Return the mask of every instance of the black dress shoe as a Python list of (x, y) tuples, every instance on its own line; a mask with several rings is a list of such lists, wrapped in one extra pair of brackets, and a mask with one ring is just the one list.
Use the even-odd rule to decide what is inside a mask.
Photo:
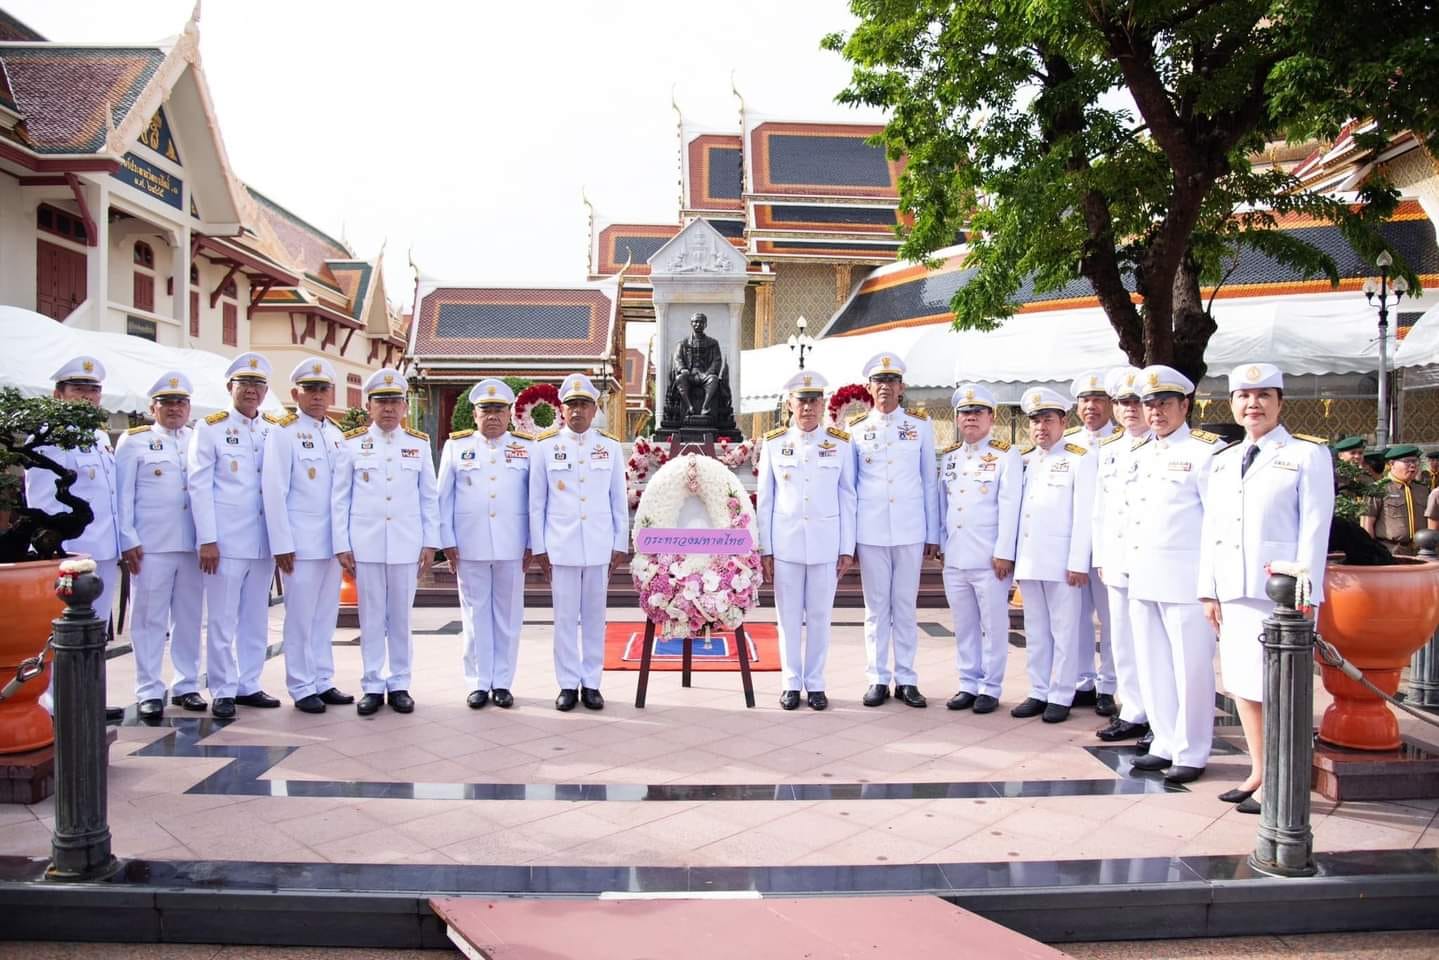
[(1223, 802), (1234, 804), (1239, 804), (1250, 798), (1254, 794), (1255, 790), (1244, 790), (1239, 788), (1235, 788), (1226, 791), (1217, 796)]
[(514, 703), (514, 697), (508, 689), (498, 688), (493, 690), (491, 694), (493, 702), (496, 706), (504, 709), (508, 709), (512, 707)]
[(1113, 695), (1100, 693), (1096, 697), (1096, 702), (1094, 706), (1094, 712), (1101, 716), (1115, 716), (1119, 712)]
[(1098, 695), (1096, 689), (1088, 689), (1086, 690), (1077, 690), (1072, 702), (1072, 706), (1096, 706)]
[(828, 705), (828, 699), (826, 694), (822, 691), (810, 691), (807, 696), (807, 702), (809, 707), (814, 710), (819, 711), (825, 710)]
[(1239, 802), (1235, 808), (1238, 812), (1253, 815), (1261, 814), (1262, 808), (1260, 801), (1250, 797)]
[(183, 694), (172, 696), (171, 701), (172, 705), (179, 706), (188, 711), (201, 712), (207, 709), (208, 704), (198, 692), (191, 692)]
[(863, 695), (862, 702), (865, 707), (873, 707), (881, 705), (889, 698), (890, 692), (887, 685), (877, 684), (870, 686)]
[(355, 698), (351, 695), (345, 693), (332, 686), (318, 695), (323, 702), (328, 705), (347, 705), (355, 702)]
[(1059, 723), (1068, 719), (1070, 712), (1070, 707), (1066, 705), (1051, 703), (1047, 703), (1042, 714), (1042, 721), (1046, 723)]
[(1169, 783), (1178, 784), (1193, 782), (1201, 777), (1205, 768), (1201, 767), (1197, 768), (1183, 765), (1173, 765), (1163, 778)]
[(921, 708), (927, 707), (927, 700), (915, 685), (900, 685), (895, 688), (895, 697), (910, 707)]
[(1136, 751), (1138, 755), (1142, 755), (1147, 754), (1152, 745), (1153, 739), (1153, 731), (1151, 729), (1143, 735), (1136, 744)]
[(796, 690), (784, 690), (779, 698), (779, 702), (783, 710), (790, 711), (797, 709), (800, 704), (800, 693)]
[(985, 694), (980, 694), (976, 698), (972, 709), (975, 714), (986, 714), (994, 712), (1000, 704), (996, 697)]
[(562, 712), (567, 712), (573, 710), (578, 702), (578, 690), (574, 689), (562, 689), (556, 699), (555, 704), (556, 709)]
[(1133, 723), (1114, 717), (1108, 726), (1103, 728), (1096, 733), (1097, 738), (1106, 742), (1116, 742), (1140, 737), (1148, 731), (1148, 725)]
[(586, 708), (592, 710), (602, 710), (604, 707), (604, 699), (598, 689), (581, 687), (580, 702)]
[(263, 691), (257, 691), (252, 693), (235, 697), (235, 704), (255, 708), (277, 708), (281, 705), (278, 699), (269, 695)]
[(392, 709), (399, 713), (406, 714), (413, 712), (415, 706), (415, 702), (409, 693), (405, 690), (388, 691), (387, 698)]
[(1032, 697), (1028, 697), (1020, 704), (1011, 709), (1011, 716), (1017, 718), (1028, 718), (1040, 715), (1045, 709), (1047, 705), (1045, 701)]
[(302, 712), (312, 714), (318, 714), (326, 712), (326, 704), (318, 694), (312, 694), (295, 701), (294, 707)]
[(158, 720), (163, 716), (164, 704), (163, 700), (159, 699), (146, 699), (138, 703), (137, 708), (137, 715), (142, 720)]
[(1132, 768), (1144, 771), (1157, 771), (1171, 766), (1172, 760), (1150, 753), (1135, 758), (1132, 762)]
[(384, 695), (377, 693), (365, 693), (360, 698), (356, 705), (357, 713), (361, 716), (367, 716), (376, 713), (384, 703)]
[(216, 697), (211, 706), (211, 712), (213, 717), (220, 719), (227, 719), (232, 718), (236, 715), (235, 699), (226, 697)]
[(485, 690), (474, 690), (467, 695), (466, 702), (471, 709), (479, 709), (485, 706), (489, 700), (489, 692)]
[(111, 708), (107, 707), (105, 710), (105, 721), (107, 725), (112, 724), (119, 724), (123, 722), (125, 714), (125, 708)]
[(948, 700), (946, 704), (947, 709), (958, 711), (973, 708), (977, 699), (976, 695), (967, 691), (960, 691)]

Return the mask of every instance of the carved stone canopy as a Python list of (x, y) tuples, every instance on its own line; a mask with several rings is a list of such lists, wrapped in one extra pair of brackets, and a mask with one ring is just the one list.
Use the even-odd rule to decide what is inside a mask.
[(747, 262), (745, 256), (707, 221), (700, 217), (690, 223), (664, 245), (648, 260), (652, 276), (684, 277), (689, 276), (746, 276)]

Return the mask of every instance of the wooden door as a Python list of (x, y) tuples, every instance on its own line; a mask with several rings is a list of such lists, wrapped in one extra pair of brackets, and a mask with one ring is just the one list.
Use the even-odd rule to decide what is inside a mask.
[(61, 322), (86, 299), (87, 275), (87, 255), (41, 240), (37, 240), (37, 269), (36, 292), (37, 312)]

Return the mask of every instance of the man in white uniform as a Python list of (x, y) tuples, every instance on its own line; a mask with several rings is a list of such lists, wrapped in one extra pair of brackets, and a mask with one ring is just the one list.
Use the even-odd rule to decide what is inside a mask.
[(268, 541), (261, 489), (264, 446), (272, 421), (260, 415), (259, 407), (267, 393), (270, 363), (256, 352), (239, 355), (225, 372), (233, 406), (197, 422), (189, 443), (187, 480), (196, 529), (207, 614), (207, 670), (214, 717), (233, 718), (236, 705), (266, 708), (279, 707), (279, 700), (265, 693), (259, 683), (268, 644), (268, 596), (274, 564)]
[(1029, 417), (1032, 445), (1024, 451), (1025, 473), (1015, 571), (1022, 595), (1030, 695), (1010, 712), (1013, 717), (1026, 718), (1042, 714), (1044, 722), (1057, 723), (1067, 719), (1074, 696), (1080, 662), (1078, 629), (1074, 626), (1080, 610), (1080, 594), (1088, 585), (1091, 554), (1090, 507), (1094, 489), (1097, 457), (1078, 446), (1061, 439), (1070, 403), (1053, 390), (1041, 387), (1025, 391), (1020, 409)]
[(150, 389), (152, 424), (133, 428), (120, 439), (115, 456), (118, 496), (118, 520), (122, 559), (132, 578), (134, 600), (130, 631), (135, 658), (137, 713), (142, 720), (158, 720), (163, 714), (166, 687), (163, 674), (165, 643), (168, 634), (174, 675), (171, 703), (192, 711), (204, 711), (209, 706), (198, 691), (200, 667), (200, 626), (203, 586), (196, 553), (195, 529), (187, 485), (186, 453), (189, 442), (191, 381), (180, 371), (166, 371)]
[(439, 469), (438, 492), (443, 550), (458, 579), (465, 644), (463, 663), (468, 707), (480, 709), (492, 698), (496, 706), (509, 709), (513, 704), (512, 688), (523, 616), (523, 580), (530, 561), (528, 492), (534, 437), (510, 428), (514, 391), (500, 379), (483, 379), (468, 394), (478, 429), (451, 432), (443, 450)]
[(564, 426), (552, 428), (538, 437), (529, 474), (530, 543), (534, 558), (552, 585), (554, 601), (554, 664), (560, 691), (555, 702), (557, 711), (572, 711), (578, 701), (591, 710), (603, 709), (604, 701), (599, 689), (603, 671), (607, 586), (612, 569), (628, 555), (629, 517), (621, 447), (616, 437), (592, 427), (600, 394), (589, 379), (582, 374), (571, 374), (559, 387)]
[(269, 432), (262, 472), (262, 489), (269, 542), (285, 584), (284, 648), (287, 690), (297, 709), (307, 713), (324, 713), (327, 706), (354, 703), (354, 698), (334, 687), (333, 641), (339, 605), (340, 569), (333, 543), (331, 504), (335, 466), (342, 457), (343, 431), (325, 417), (335, 396), (336, 372), (328, 360), (317, 358), (303, 361), (291, 372), (291, 396), (298, 409), (279, 419)]
[(1137, 467), (1133, 503), (1128, 515), (1129, 587), (1130, 611), (1142, 694), (1154, 734), (1148, 753), (1132, 761), (1136, 770), (1167, 770), (1166, 781), (1185, 784), (1199, 778), (1207, 764), (1213, 737), (1215, 678), (1213, 665), (1214, 641), (1196, 592), (1204, 515), (1203, 503), (1213, 456), (1221, 447), (1219, 435), (1190, 429), (1186, 423), (1195, 384), (1175, 369), (1155, 364), (1141, 371), (1139, 389), (1152, 439), (1140, 442), (1133, 454)]
[(1103, 439), (1095, 451), (1100, 459), (1092, 515), (1093, 568), (1102, 581), (1108, 600), (1109, 630), (1120, 710), (1095, 736), (1108, 743), (1145, 736), (1150, 731), (1141, 692), (1128, 609), (1128, 580), (1129, 556), (1125, 536), (1137, 465), (1131, 455), (1138, 442), (1150, 435), (1138, 393), (1140, 369), (1126, 366), (1111, 370), (1105, 380), (1121, 430)]
[(921, 563), (925, 557), (937, 556), (940, 532), (933, 427), (926, 416), (902, 410), (904, 361), (895, 353), (883, 352), (871, 358), (863, 367), (875, 405), (868, 414), (851, 419), (849, 426), (855, 462), (857, 501), (856, 541), (865, 603), (865, 635), (868, 688), (862, 700), (865, 706), (878, 706), (888, 699), (892, 681), (896, 698), (914, 708), (928, 705), (918, 688), (914, 662), (918, 646), (916, 609)]
[(1007, 662), (1009, 626), (1008, 597), (1012, 581), (1020, 504), (1023, 488), (1023, 463), (1017, 449), (992, 435), (995, 401), (991, 392), (981, 384), (963, 383), (951, 395), (960, 440), (941, 452), (938, 500), (942, 526), (943, 583), (955, 626), (959, 690), (946, 704), (950, 710), (972, 709), (977, 713), (990, 713), (998, 707)]
[(412, 713), (415, 703), (409, 692), (412, 657), (410, 618), (418, 578), (428, 572), (441, 541), (435, 471), (428, 435), (401, 426), (406, 407), (407, 382), (398, 371), (385, 367), (369, 376), (364, 388), (371, 425), (344, 433), (344, 454), (335, 468), (332, 511), (334, 545), (341, 568), (355, 576), (361, 632), (362, 694), (356, 710), (361, 717), (376, 713), (386, 701), (397, 713)]
[[(1080, 672), (1074, 705), (1092, 706), (1100, 716), (1114, 716), (1117, 712), (1114, 695), (1117, 689), (1116, 674), (1112, 652), (1111, 621), (1107, 590), (1091, 566), (1088, 585), (1081, 592), (1081, 606), (1078, 623), (1079, 639)], [(1072, 382), (1071, 391), (1080, 424), (1064, 432), (1066, 441), (1096, 454), (1103, 441), (1121, 432), (1114, 422), (1111, 398), (1107, 393), (1105, 372), (1097, 369), (1084, 372)], [(1098, 624), (1098, 664), (1096, 668), (1095, 641), (1095, 620)]]
[(757, 488), (757, 529), (765, 579), (773, 582), (780, 640), (783, 691), (779, 702), (784, 710), (797, 709), (802, 689), (812, 710), (824, 710), (828, 704), (824, 674), (837, 578), (849, 570), (854, 561), (856, 496), (849, 434), (836, 428), (819, 429), (827, 379), (813, 371), (801, 371), (785, 382), (791, 424), (767, 432), (761, 447)]

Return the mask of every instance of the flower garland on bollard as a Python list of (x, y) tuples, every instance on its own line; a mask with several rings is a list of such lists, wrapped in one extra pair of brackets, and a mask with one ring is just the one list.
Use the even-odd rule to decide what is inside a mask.
[[(629, 564), (641, 607), (663, 637), (697, 636), (706, 627), (733, 629), (744, 622), (746, 612), (757, 604), (762, 576), (758, 551), (754, 546), (748, 553), (735, 555), (667, 553), (655, 554), (636, 553)], [(639, 532), (647, 528), (674, 528), (686, 497), (696, 495), (705, 507), (710, 528), (746, 529), (757, 548), (754, 508), (728, 468), (712, 458), (689, 454), (660, 468), (644, 490), (635, 519), (636, 545)]]
[(855, 413), (868, 412), (873, 406), (873, 400), (865, 386), (861, 384), (850, 384), (840, 388), (833, 393), (827, 405), (827, 418), (826, 425), (844, 429), (849, 418)]
[(546, 408), (550, 410), (552, 416), (551, 423), (558, 423), (560, 419), (560, 404), (558, 390), (555, 385), (547, 383), (535, 383), (521, 391), (516, 398), (513, 415), (517, 428), (523, 432), (536, 435), (543, 430), (533, 419), (534, 413), (537, 409)]

